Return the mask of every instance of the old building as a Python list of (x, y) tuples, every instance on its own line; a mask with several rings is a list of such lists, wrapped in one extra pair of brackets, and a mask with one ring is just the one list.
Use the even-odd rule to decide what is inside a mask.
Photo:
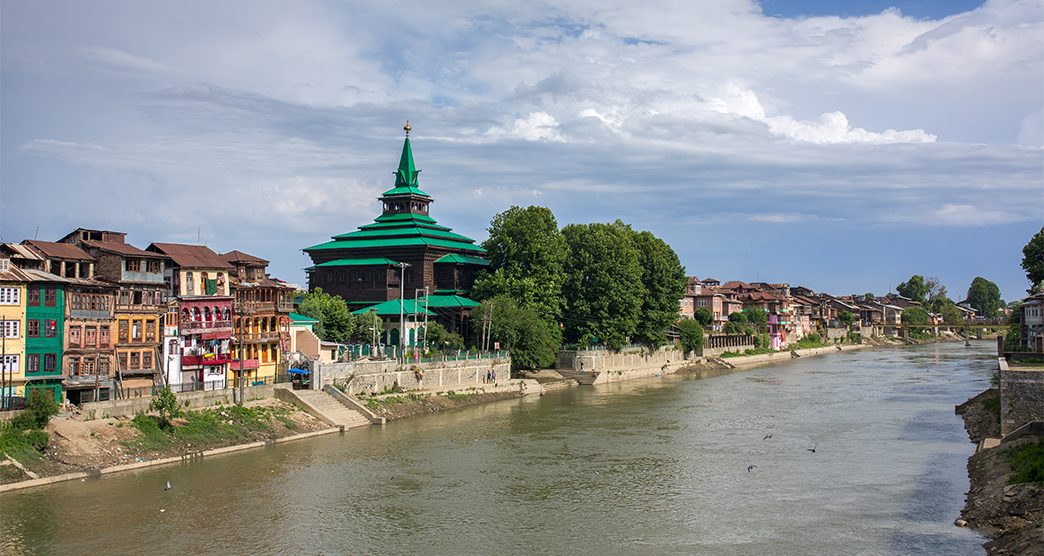
[[(429, 208), (434, 199), (420, 188), (409, 137), (409, 123), (393, 188), (381, 194), (382, 212), (373, 223), (361, 226), (355, 231), (333, 236), (331, 241), (304, 248), (315, 264), (309, 270), (309, 290), (321, 289), (344, 298), (354, 311), (400, 299), (400, 288), (408, 299), (417, 299), (418, 291), (427, 292), (426, 309), (436, 314), (435, 318), (449, 329), (467, 335), (470, 329), (468, 322), (471, 309), (478, 304), (468, 298), (475, 276), (488, 265), (484, 250), (471, 239), (440, 225), (430, 215)], [(386, 321), (388, 339), (399, 337), (398, 326), (390, 316)], [(381, 310), (398, 315), (399, 310), (389, 310), (382, 304)]]
[(59, 241), (78, 246), (95, 259), (95, 278), (113, 285), (115, 292), (114, 323), (116, 360), (115, 375), (122, 388), (148, 388), (161, 384), (163, 380), (160, 368), (162, 341), (161, 333), (162, 319), (166, 309), (167, 292), (164, 273), (167, 257), (159, 253), (142, 250), (127, 243), (123, 232), (84, 229), (80, 228), (66, 235)]
[(62, 386), (66, 370), (63, 364), (65, 344), (66, 324), (65, 320), (66, 308), (66, 288), (72, 280), (35, 269), (23, 270), (30, 279), (27, 286), (26, 301), (26, 347), (25, 366), (26, 392), (36, 389), (45, 392), (57, 402), (63, 401), (64, 391)]
[(1044, 294), (1036, 294), (1023, 300), (1020, 309), (1021, 313), (1019, 334), (1022, 348), (1031, 351), (1040, 351), (1044, 346)]
[(75, 404), (91, 401), (110, 399), (115, 385), (114, 344), (112, 332), (115, 302), (115, 285), (95, 279), (95, 259), (77, 246), (68, 243), (27, 240), (21, 244), (29, 247), (44, 259), (43, 271), (66, 279), (65, 294), (65, 337), (63, 343), (63, 386), (67, 400)]
[(166, 255), (169, 263), (164, 269), (164, 279), (167, 285), (167, 296), (176, 301), (177, 327), (172, 326), (170, 317), (165, 323), (163, 345), (163, 370), (167, 383), (177, 391), (224, 388), (227, 383), (226, 377), (233, 361), (231, 340), (233, 333), (232, 304), (229, 274), (235, 269), (212, 250), (204, 246), (168, 243), (151, 243), (145, 251)]
[[(290, 313), (293, 308), (294, 287), (272, 279), (266, 274), (268, 261), (239, 251), (230, 251), (219, 256), (232, 267), (230, 284), (233, 297), (234, 356), (243, 362), (244, 377), (251, 382), (273, 382), (278, 374), (286, 371), (283, 355), (290, 349)], [(238, 372), (240, 367), (238, 362), (231, 371)]]
[(0, 258), (0, 408), (10, 408), (14, 397), (20, 397), (24, 394), (25, 374), (25, 362), (26, 287), (30, 279), (23, 271), (11, 264), (10, 258)]

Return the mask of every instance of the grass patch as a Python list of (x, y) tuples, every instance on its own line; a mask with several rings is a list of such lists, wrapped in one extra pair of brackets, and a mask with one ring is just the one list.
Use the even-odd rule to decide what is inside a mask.
[(1012, 470), (1012, 474), (1008, 481), (1010, 484), (1035, 482), (1044, 483), (1044, 442), (1025, 444), (1009, 450), (1007, 457)]
[(992, 413), (996, 416), (999, 423), (1000, 415), (1000, 398), (998, 397), (991, 398), (985, 399), (980, 402), (983, 408)]
[(0, 454), (11, 457), (24, 465), (38, 461), (41, 457), (41, 452), (48, 447), (49, 435), (44, 431), (37, 429), (24, 430), (8, 422), (0, 423)]
[(473, 398), (478, 394), (472, 393), (468, 394), (464, 393), (458, 393), (454, 391), (447, 391), (446, 396), (449, 400), (458, 401), (466, 401)]
[(289, 410), (279, 407), (266, 407), (220, 406), (216, 408), (185, 412), (182, 420), (176, 424), (153, 415), (137, 415), (131, 423), (140, 433), (137, 437), (124, 443), (127, 448), (141, 452), (158, 451), (174, 448), (183, 449), (189, 448), (202, 449), (212, 446), (233, 444), (237, 442), (253, 440), (260, 436), (267, 437), (273, 436), (271, 421), (276, 420), (293, 429), (293, 423), (289, 418)]
[(767, 348), (756, 348), (748, 349), (742, 352), (727, 351), (721, 354), (720, 357), (724, 358), (746, 356), (773, 353), (776, 351), (766, 347)]

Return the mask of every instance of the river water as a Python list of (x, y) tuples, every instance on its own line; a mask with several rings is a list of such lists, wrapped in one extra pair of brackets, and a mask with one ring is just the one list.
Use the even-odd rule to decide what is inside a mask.
[(967, 489), (965, 463), (972, 450), (954, 406), (987, 387), (994, 365), (989, 342), (970, 347), (948, 344), (839, 353), (702, 380), (676, 376), (561, 391), (534, 399), (512, 400), (184, 464), (0, 495), (0, 551), (6, 554), (692, 554), (982, 554), (980, 536), (954, 526)]

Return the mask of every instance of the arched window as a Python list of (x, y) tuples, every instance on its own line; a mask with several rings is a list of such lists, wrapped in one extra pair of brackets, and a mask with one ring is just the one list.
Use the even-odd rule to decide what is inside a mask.
[(186, 323), (189, 322), (191, 317), (188, 308), (184, 308), (181, 312), (181, 318), (182, 322)]
[(186, 295), (195, 295), (195, 287), (194, 274), (191, 272), (186, 272), (185, 277), (185, 287)]
[(225, 307), (222, 313), (223, 317), (223, 320), (229, 321), (231, 317), (230, 313), (230, 309), (227, 307)]
[(408, 332), (408, 345), (412, 347), (413, 346), (415, 345), (415, 329), (411, 328)]
[(204, 307), (203, 310), (203, 319), (208, 322), (213, 320), (213, 316), (210, 307)]
[(389, 345), (399, 345), (399, 331), (396, 327), (389, 330)]
[(195, 307), (192, 309), (193, 313), (193, 319), (191, 320), (198, 322), (202, 320), (202, 315), (199, 307)]

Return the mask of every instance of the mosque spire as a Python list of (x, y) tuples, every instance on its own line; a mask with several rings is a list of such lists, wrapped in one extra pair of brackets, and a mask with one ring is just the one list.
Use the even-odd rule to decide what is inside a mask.
[(403, 128), (406, 136), (398, 168), (395, 173), (396, 177), (395, 187), (418, 187), (418, 176), (419, 172), (416, 168), (414, 161), (409, 137), (412, 127), (408, 120)]

